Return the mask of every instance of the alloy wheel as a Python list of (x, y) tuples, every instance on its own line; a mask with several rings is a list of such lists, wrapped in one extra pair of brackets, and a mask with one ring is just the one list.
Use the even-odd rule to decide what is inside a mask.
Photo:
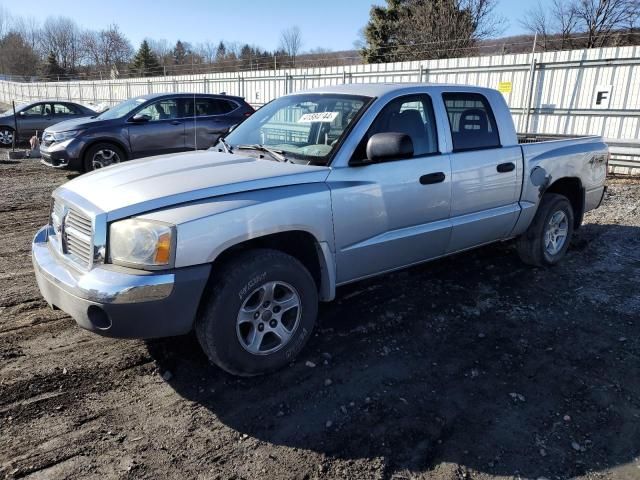
[(301, 299), (296, 289), (289, 284), (281, 281), (272, 281), (263, 284), (252, 291), (242, 304), (237, 316), (236, 329), (239, 342), (246, 351), (255, 355), (264, 355), (273, 353), (285, 347), (291, 340), (300, 323), (301, 313)]
[(558, 210), (550, 218), (544, 233), (544, 241), (545, 251), (551, 256), (558, 254), (564, 246), (567, 238), (569, 228), (567, 216), (563, 210)]
[(94, 170), (106, 167), (115, 164), (120, 163), (120, 157), (117, 152), (106, 148), (97, 151), (94, 155), (92, 159), (92, 166)]

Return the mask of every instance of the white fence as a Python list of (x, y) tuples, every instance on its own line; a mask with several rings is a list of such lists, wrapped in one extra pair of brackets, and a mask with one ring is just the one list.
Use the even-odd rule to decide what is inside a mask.
[[(470, 84), (500, 89), (508, 102), (519, 132), (558, 135), (577, 135), (598, 134), (615, 141), (632, 154), (637, 151), (637, 140), (640, 136), (640, 46), (629, 46), (553, 52), (502, 55), (422, 61), (283, 70), (256, 71), (94, 81), (48, 82), (23, 83), (0, 81), (0, 99), (5, 102), (56, 98), (88, 102), (112, 104), (131, 97), (150, 93), (171, 92), (224, 93), (245, 97), (252, 105), (261, 105), (281, 95), (304, 89), (346, 83), (393, 82), (420, 82)], [(619, 155), (625, 169), (640, 172), (640, 157)]]

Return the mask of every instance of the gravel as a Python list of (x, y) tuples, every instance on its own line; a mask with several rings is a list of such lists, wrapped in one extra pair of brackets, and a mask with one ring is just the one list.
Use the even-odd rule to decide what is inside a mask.
[(149, 341), (107, 339), (81, 330), (64, 312), (50, 310), (39, 295), (30, 263), (30, 241), (37, 228), (47, 221), (50, 192), (74, 174), (45, 168), (33, 160), (0, 161), (0, 278), (4, 280), (0, 298), (0, 478), (129, 478), (458, 479), (549, 478), (639, 479), (640, 433), (640, 181), (613, 178), (603, 208), (588, 214), (563, 264), (547, 270), (521, 265), (510, 243), (502, 243), (339, 289), (336, 301), (320, 307), (319, 326), (300, 360), (276, 374), (249, 379), (232, 377), (207, 363), (193, 336)]

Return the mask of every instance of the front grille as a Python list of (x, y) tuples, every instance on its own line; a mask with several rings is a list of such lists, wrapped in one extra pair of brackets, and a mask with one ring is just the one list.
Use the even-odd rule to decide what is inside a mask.
[(91, 266), (93, 257), (92, 246), (92, 238), (93, 232), (91, 219), (86, 216), (78, 210), (68, 205), (63, 204), (60, 200), (56, 199), (53, 204), (51, 220), (59, 249), (73, 261), (82, 267), (87, 268)]

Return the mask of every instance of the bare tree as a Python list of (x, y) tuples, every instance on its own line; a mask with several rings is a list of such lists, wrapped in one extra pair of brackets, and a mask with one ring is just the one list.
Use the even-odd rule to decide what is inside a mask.
[(469, 13), (474, 29), (472, 36), (475, 41), (495, 37), (502, 34), (505, 30), (506, 26), (506, 19), (496, 12), (496, 8), (498, 4), (498, 0), (456, 0), (456, 9)]
[(637, 0), (578, 0), (575, 7), (577, 16), (586, 33), (587, 38), (586, 47), (591, 48), (603, 46), (610, 40), (613, 34), (617, 31), (629, 28), (629, 25), (633, 26), (637, 22), (640, 11), (640, 2)]
[(554, 0), (550, 5), (539, 3), (532, 9), (528, 10), (525, 14), (525, 19), (520, 22), (522, 26), (531, 32), (538, 35), (538, 45), (545, 50), (570, 48), (573, 42), (572, 37), (576, 36), (576, 30), (578, 22), (577, 10), (575, 2), (566, 0)]
[(169, 44), (168, 40), (164, 39), (146, 39), (153, 53), (157, 58), (159, 62), (165, 69), (172, 64), (173, 46)]
[(127, 38), (121, 33), (116, 25), (111, 25), (105, 30), (99, 31), (86, 31), (82, 33), (81, 42), (85, 60), (91, 65), (98, 67), (117, 67), (121, 66), (130, 60), (133, 53), (133, 49)]
[(202, 58), (204, 63), (211, 64), (215, 62), (219, 44), (211, 41), (207, 41), (197, 44), (193, 50), (195, 54)]
[(9, 33), (13, 19), (9, 11), (2, 5), (0, 5), (0, 38), (4, 37)]
[(281, 32), (280, 44), (280, 48), (291, 60), (292, 66), (295, 67), (296, 57), (300, 52), (303, 44), (301, 31), (299, 27), (294, 26)]
[(549, 11), (540, 2), (536, 6), (526, 11), (524, 17), (520, 21), (521, 26), (532, 33), (536, 34), (538, 38), (537, 45), (542, 47), (546, 51), (548, 47), (549, 37), (552, 34), (551, 29), (551, 21)]
[(79, 64), (82, 52), (81, 45), (81, 35), (79, 27), (73, 20), (63, 17), (49, 17), (44, 24), (41, 33), (41, 38), (42, 50), (48, 52), (52, 52), (56, 55), (58, 62), (63, 69), (68, 72), (74, 72)]
[(34, 17), (18, 17), (14, 19), (12, 30), (20, 35), (29, 46), (40, 54), (41, 32), (41, 28), (38, 20)]
[(572, 37), (575, 33), (578, 22), (578, 17), (575, 3), (570, 0), (553, 0), (551, 14), (554, 18), (556, 22), (554, 28), (556, 32), (560, 35), (560, 49), (571, 48), (572, 44)]

